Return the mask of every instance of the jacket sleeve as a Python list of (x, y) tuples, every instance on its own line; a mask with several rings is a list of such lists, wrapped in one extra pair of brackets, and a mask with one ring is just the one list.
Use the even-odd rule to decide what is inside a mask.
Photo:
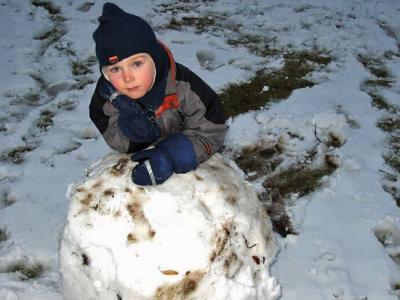
[(227, 128), (221, 102), (216, 92), (194, 73), (184, 66), (177, 63), (177, 72), (176, 76), (177, 82), (177, 91), (180, 102), (180, 106), (183, 117), (183, 133), (190, 139), (194, 146), (198, 163), (205, 161), (222, 147), (224, 141)]
[(150, 144), (140, 144), (131, 142), (128, 138), (123, 135), (118, 126), (118, 122), (119, 112), (108, 100), (101, 97), (98, 91), (98, 85), (97, 85), (92, 97), (89, 107), (89, 112), (90, 118), (93, 122), (102, 135), (109, 147), (119, 152), (124, 153), (130, 153), (138, 151), (147, 147)]

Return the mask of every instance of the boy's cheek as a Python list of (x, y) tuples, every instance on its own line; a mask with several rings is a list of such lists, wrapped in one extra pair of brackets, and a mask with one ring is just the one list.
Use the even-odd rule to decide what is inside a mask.
[(123, 93), (123, 85), (118, 81), (114, 80), (111, 78), (110, 77), (110, 81), (112, 85), (113, 85), (115, 89), (121, 93)]

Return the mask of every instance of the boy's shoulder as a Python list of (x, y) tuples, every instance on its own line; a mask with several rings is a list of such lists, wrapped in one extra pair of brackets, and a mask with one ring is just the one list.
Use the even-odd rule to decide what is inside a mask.
[(175, 62), (175, 77), (177, 81), (189, 81), (193, 73), (189, 68), (182, 64), (178, 62)]
[(190, 69), (181, 63), (175, 62), (176, 70), (176, 75), (175, 75), (178, 94), (183, 91), (187, 91), (188, 89), (198, 95), (202, 101), (206, 101), (206, 99), (212, 99), (216, 97), (216, 93), (209, 85)]
[(190, 69), (181, 63), (175, 62), (176, 69), (176, 73), (175, 78), (177, 83), (181, 82), (185, 82), (189, 83), (193, 86), (194, 85), (195, 86), (200, 85), (198, 86), (204, 87), (204, 85), (207, 85), (199, 76)]

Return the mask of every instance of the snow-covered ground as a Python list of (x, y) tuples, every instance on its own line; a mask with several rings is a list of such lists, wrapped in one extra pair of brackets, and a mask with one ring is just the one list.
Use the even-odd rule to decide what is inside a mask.
[[(390, 74), (391, 84), (374, 86), (374, 92), (380, 94), (395, 108), (400, 107), (400, 2), (396, 0), (334, 1), (311, 0), (295, 1), (245, 1), (231, 0), (182, 2), (169, 0), (135, 1), (114, 1), (127, 11), (138, 14), (148, 20), (156, 29), (159, 38), (170, 46), (176, 59), (188, 66), (218, 91), (229, 83), (247, 80), (262, 66), (279, 68), (283, 58), (274, 57), (269, 60), (250, 52), (246, 47), (229, 43), (242, 35), (258, 35), (271, 47), (282, 49), (308, 50), (315, 48), (327, 50), (334, 59), (326, 68), (312, 74), (312, 80), (319, 83), (312, 87), (296, 90), (288, 99), (272, 105), (231, 119), (226, 144), (227, 148), (236, 149), (268, 140), (287, 140), (287, 146), (295, 158), (306, 142), (316, 137), (323, 138), (326, 130), (334, 131), (346, 141), (335, 153), (339, 161), (337, 170), (325, 179), (319, 190), (295, 200), (289, 210), (298, 235), (276, 236), (281, 248), (270, 271), (281, 286), (283, 299), (397, 299), (400, 283), (399, 267), (395, 262), (400, 252), (400, 211), (391, 195), (382, 189), (389, 172), (395, 187), (399, 175), (386, 165), (382, 155), (388, 148), (388, 135), (375, 125), (390, 112), (376, 108), (364, 82), (377, 79), (362, 57), (378, 59)], [(88, 104), (99, 72), (94, 60), (94, 45), (92, 37), (104, 1), (78, 1), (0, 0), (0, 53), (3, 58), (0, 70), (0, 160), (0, 299), (61, 300), (58, 266), (59, 239), (69, 207), (66, 195), (69, 184), (80, 180), (89, 165), (110, 151), (88, 117)], [(206, 26), (199, 30), (195, 27), (171, 26), (173, 18), (181, 20), (185, 17), (202, 19)], [(285, 132), (290, 129), (306, 139), (301, 143), (293, 143)], [(203, 66), (198, 58), (200, 52), (212, 56), (212, 65)], [(315, 134), (315, 123), (319, 131)]]

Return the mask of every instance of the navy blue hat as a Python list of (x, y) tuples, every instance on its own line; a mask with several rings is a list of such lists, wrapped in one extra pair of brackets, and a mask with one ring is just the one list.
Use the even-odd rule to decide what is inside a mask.
[(113, 3), (104, 3), (102, 15), (98, 18), (99, 24), (93, 35), (94, 40), (96, 44), (96, 55), (100, 65), (100, 70), (104, 66), (110, 65), (118, 62), (132, 55), (143, 52), (149, 54), (153, 59), (158, 71), (164, 62), (165, 56), (164, 50), (157, 40), (154, 32), (150, 25), (143, 19), (135, 15), (127, 13)]

